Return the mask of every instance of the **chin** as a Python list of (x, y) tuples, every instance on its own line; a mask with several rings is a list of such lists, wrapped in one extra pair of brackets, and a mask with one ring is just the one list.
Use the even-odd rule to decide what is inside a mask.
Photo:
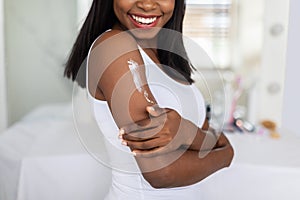
[(151, 28), (141, 29), (143, 28), (131, 29), (130, 31), (135, 38), (142, 40), (152, 39), (156, 37), (161, 29), (162, 28), (158, 28), (154, 27), (156, 28)]

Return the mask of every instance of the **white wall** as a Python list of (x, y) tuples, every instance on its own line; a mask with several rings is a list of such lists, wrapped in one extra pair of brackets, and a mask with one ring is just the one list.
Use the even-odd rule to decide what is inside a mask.
[(6, 88), (5, 69), (4, 42), (4, 15), (3, 2), (4, 1), (0, 0), (0, 133), (5, 129), (7, 125), (7, 121), (6, 96)]
[(261, 66), (258, 70), (257, 91), (253, 93), (252, 99), (256, 100), (256, 105), (252, 105), (252, 111), (255, 115), (257, 122), (259, 122), (266, 119), (274, 121), (279, 126), (281, 125), (284, 85), (284, 80), (286, 64), (286, 49), (288, 30), (289, 0), (264, 0), (264, 12), (263, 20), (264, 24), (263, 49), (261, 57)]
[(287, 63), (285, 84), (284, 101), (283, 108), (282, 123), (282, 127), (296, 133), (300, 135), (299, 126), (300, 104), (300, 94), (299, 90), (300, 82), (300, 63), (299, 59), (300, 45), (300, 28), (299, 24), (300, 20), (300, 14), (299, 10), (300, 6), (300, 0), (290, 0), (290, 10), (289, 29), (288, 40), (287, 59)]
[(79, 24), (78, 28), (80, 28), (85, 19), (87, 15), (89, 10), (92, 3), (92, 0), (77, 0), (77, 16)]
[(5, 14), (6, 56), (8, 107), (8, 119), (10, 125), (18, 120), (33, 109), (40, 105), (71, 100), (72, 85), (68, 80), (63, 77), (64, 64), (71, 48), (73, 42), (77, 33), (77, 12), (76, 1), (62, 0), (28, 0), (24, 1), (14, 0), (5, 0)]

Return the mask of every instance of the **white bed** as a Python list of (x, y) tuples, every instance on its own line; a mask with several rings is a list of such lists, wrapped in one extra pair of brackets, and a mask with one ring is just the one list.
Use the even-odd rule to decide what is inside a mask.
[[(64, 200), (68, 199), (77, 200), (99, 200), (104, 198), (110, 184), (110, 170), (92, 157), (83, 147), (79, 140), (74, 127), (71, 104), (53, 104), (38, 108), (0, 135), (0, 200)], [(222, 170), (202, 181), (203, 193), (203, 199), (216, 200), (254, 200), (265, 200), (300, 199), (300, 153), (299, 149), (300, 138), (285, 132), (283, 137), (278, 140), (273, 140), (268, 137), (240, 134), (227, 134), (235, 149), (235, 156), (232, 166), (228, 169)]]
[(12, 126), (7, 131), (0, 135), (0, 200), (33, 200), (37, 199), (42, 200), (63, 200), (70, 199), (75, 200), (92, 199), (102, 199), (106, 192), (110, 183), (110, 170), (100, 164), (89, 155), (85, 150), (78, 139), (74, 127), (72, 115), (71, 104), (59, 104), (40, 107), (32, 112), (19, 122)]

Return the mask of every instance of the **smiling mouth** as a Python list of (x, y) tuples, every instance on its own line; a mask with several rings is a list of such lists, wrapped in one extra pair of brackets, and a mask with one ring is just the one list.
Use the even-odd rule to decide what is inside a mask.
[(158, 18), (159, 18), (158, 16), (148, 17), (137, 16), (137, 15), (130, 14), (131, 19), (135, 22), (140, 25), (144, 25), (147, 26), (155, 24)]

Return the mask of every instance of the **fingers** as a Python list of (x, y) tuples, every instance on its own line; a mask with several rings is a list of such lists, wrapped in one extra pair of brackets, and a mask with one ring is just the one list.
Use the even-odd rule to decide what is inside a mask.
[(164, 146), (156, 148), (149, 150), (133, 150), (133, 154), (137, 157), (147, 158), (152, 157), (158, 156), (164, 154), (166, 154), (172, 151), (172, 149), (167, 146)]
[(166, 138), (157, 138), (145, 141), (128, 141), (124, 140), (123, 139), (122, 144), (130, 147), (131, 149), (136, 150), (141, 150), (146, 151), (144, 150), (149, 150), (161, 147), (166, 146), (169, 142), (168, 138), (164, 137)]
[(160, 108), (157, 104), (152, 106), (147, 106), (147, 108), (146, 109), (149, 114), (154, 117), (157, 117), (170, 111), (170, 109), (166, 108)]
[(150, 119), (152, 120), (146, 119), (142, 120), (141, 120), (138, 122), (129, 124), (121, 128), (119, 132), (120, 132), (120, 134), (128, 133), (132, 133), (141, 131), (149, 129), (152, 129), (157, 127), (162, 123), (159, 120), (155, 119)]
[(218, 140), (218, 144), (217, 142), (218, 147), (224, 147), (229, 144), (230, 144), (230, 143), (226, 136), (222, 133), (222, 134), (219, 135)]
[(144, 119), (134, 123), (129, 124), (125, 126), (120, 129), (120, 132), (124, 132), (128, 133), (136, 131), (138, 131), (146, 129), (150, 129), (156, 127), (160, 124), (164, 124), (164, 121), (165, 123), (167, 117), (165, 114), (173, 110), (166, 108), (161, 108), (157, 105), (152, 105), (154, 106), (148, 106), (146, 107), (146, 111), (150, 114), (151, 118), (149, 119)]
[(201, 151), (211, 151), (216, 146), (218, 139), (215, 135), (215, 134), (210, 131), (208, 131), (207, 130), (206, 135), (201, 146), (200, 152)]
[(159, 127), (161, 127), (165, 124), (166, 120), (167, 119), (165, 115), (160, 115), (160, 116), (152, 118), (153, 119), (146, 119), (138, 121), (139, 122), (129, 124), (125, 126), (120, 129), (120, 134), (128, 133), (129, 134), (137, 132), (140, 132), (152, 129)]
[(159, 155), (167, 152), (168, 151), (164, 150), (166, 148), (160, 147), (158, 148), (157, 148), (150, 150), (146, 151), (140, 150), (134, 150), (132, 151), (133, 155), (137, 156), (138, 157), (148, 158), (152, 157), (157, 156)]
[(126, 133), (122, 135), (122, 139), (132, 141), (142, 141), (152, 139), (159, 137), (163, 131), (163, 126), (161, 125), (154, 128), (148, 129), (142, 131), (130, 133)]
[[(121, 128), (120, 131), (119, 136), (122, 140), (122, 144), (130, 147), (134, 155), (142, 157), (152, 157), (161, 154), (169, 152), (180, 146), (178, 141), (178, 145), (173, 145), (170, 141), (172, 140), (173, 136), (169, 134), (170, 125), (169, 123), (169, 127), (166, 122), (168, 122), (169, 117), (176, 119), (176, 122), (173, 123), (177, 124), (178, 120), (173, 115), (172, 109), (162, 108), (156, 105), (146, 107), (146, 111), (150, 114), (150, 119), (141, 120), (135, 123), (129, 124)], [(176, 111), (177, 116), (178, 115)], [(174, 146), (174, 148), (171, 147)]]

